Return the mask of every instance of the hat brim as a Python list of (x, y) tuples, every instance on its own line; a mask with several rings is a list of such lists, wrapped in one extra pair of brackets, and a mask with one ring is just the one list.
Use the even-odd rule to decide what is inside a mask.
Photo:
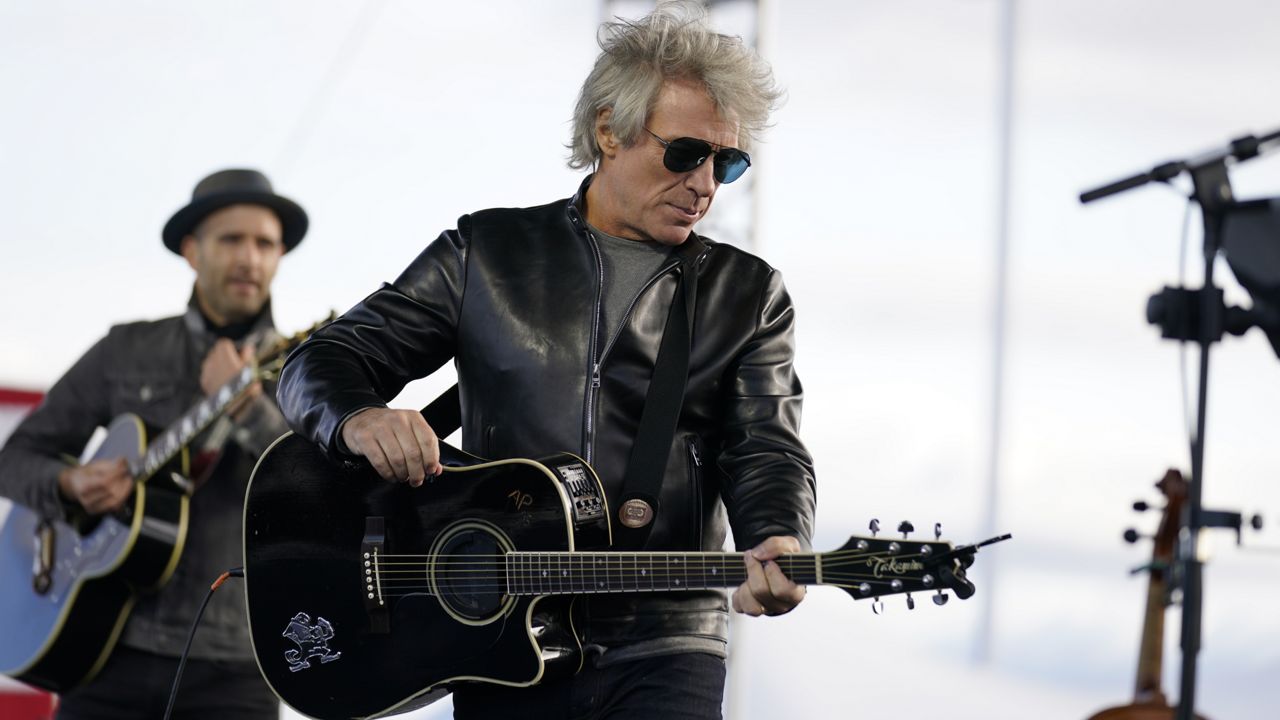
[(198, 224), (211, 213), (228, 206), (238, 204), (254, 204), (264, 206), (273, 211), (281, 222), (284, 252), (288, 252), (298, 245), (306, 234), (309, 222), (306, 212), (295, 202), (279, 195), (250, 191), (221, 193), (216, 196), (198, 199), (177, 211), (164, 226), (162, 237), (165, 247), (177, 254), (181, 254), (181, 245), (183, 238), (192, 233)]

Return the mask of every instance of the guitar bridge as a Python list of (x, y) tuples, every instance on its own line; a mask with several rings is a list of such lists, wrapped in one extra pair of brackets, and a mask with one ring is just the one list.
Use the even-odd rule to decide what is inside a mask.
[(385, 522), (384, 517), (366, 517), (364, 536), (362, 540), (360, 554), (364, 603), (370, 622), (370, 632), (385, 634), (390, 632), (389, 617), (382, 585), (381, 562), (386, 549)]

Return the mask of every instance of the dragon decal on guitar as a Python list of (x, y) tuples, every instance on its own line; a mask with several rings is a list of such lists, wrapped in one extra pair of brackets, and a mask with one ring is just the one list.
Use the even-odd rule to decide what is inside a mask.
[(318, 617), (313, 624), (309, 615), (304, 612), (298, 612), (290, 620), (282, 636), (292, 641), (298, 647), (285, 651), (284, 656), (289, 665), (289, 671), (296, 672), (311, 667), (310, 658), (317, 658), (323, 665), (340, 659), (342, 653), (332, 651), (327, 644), (334, 638), (335, 632), (331, 623), (322, 617)]

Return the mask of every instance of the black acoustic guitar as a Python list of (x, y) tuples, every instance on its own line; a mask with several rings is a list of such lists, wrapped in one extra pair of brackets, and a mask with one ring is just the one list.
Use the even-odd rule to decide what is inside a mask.
[[(442, 445), (445, 473), (418, 488), (383, 481), (368, 466), (331, 463), (311, 442), (290, 434), (281, 438), (259, 461), (247, 491), (244, 522), (245, 580), (254, 652), (264, 677), (283, 701), (303, 714), (323, 719), (359, 718), (407, 711), (435, 701), (456, 684), (472, 681), (522, 687), (581, 669), (580, 646), (570, 619), (574, 598), (581, 594), (668, 591), (735, 587), (746, 580), (742, 554), (713, 552), (610, 552), (610, 515), (599, 479), (585, 461), (571, 454), (487, 462)], [(978, 546), (953, 547), (947, 542), (870, 537), (854, 538), (836, 552), (785, 555), (777, 563), (796, 583), (836, 585), (859, 599), (904, 593), (935, 593), (940, 605), (946, 588), (967, 599), (975, 590), (964, 574)]]
[(139, 593), (158, 589), (169, 580), (182, 553), (187, 530), (189, 501), (200, 466), (212, 468), (217, 452), (210, 452), (197, 464), (190, 447), (256, 381), (276, 376), (286, 353), (309, 335), (313, 328), (273, 344), (220, 389), (191, 408), (148, 444), (142, 419), (128, 412), (115, 418), (91, 460), (124, 458), (136, 485), (121, 511), (100, 516), (79, 515), (66, 522), (46, 518), (15, 502), (0, 527), (0, 669), (0, 673), (51, 691), (63, 692), (90, 680), (107, 661)]

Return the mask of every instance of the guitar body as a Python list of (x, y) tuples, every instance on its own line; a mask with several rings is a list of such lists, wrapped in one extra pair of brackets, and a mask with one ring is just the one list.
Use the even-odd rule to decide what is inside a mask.
[[(0, 672), (33, 685), (60, 693), (90, 680), (110, 656), (138, 592), (158, 587), (167, 581), (176, 566), (188, 520), (188, 496), (162, 484), (138, 483), (123, 512), (91, 519), (78, 527), (59, 521), (47, 521), (29, 509), (14, 503), (0, 530), (0, 618), (4, 640), (0, 645)], [(146, 445), (145, 430), (140, 419), (128, 413), (115, 418), (108, 429), (108, 435), (92, 459), (125, 459), (132, 463), (142, 456)]]
[[(381, 480), (369, 467), (344, 467), (327, 460), (313, 444), (290, 433), (276, 442), (255, 467), (245, 504), (245, 582), (254, 652), (264, 676), (281, 700), (304, 714), (324, 718), (354, 718), (407, 711), (439, 699), (456, 682), (479, 682), (523, 686), (580, 669), (580, 648), (569, 618), (572, 598), (508, 594), (500, 579), (505, 551), (565, 551), (609, 546), (609, 527), (599, 480), (585, 462), (567, 453), (543, 459), (484, 462), (442, 445), (447, 472), (417, 488)], [(396, 561), (378, 563), (387, 554)]]
[[(1163, 702), (1138, 703), (1106, 709), (1091, 716), (1089, 720), (1174, 720), (1177, 710)], [(1202, 715), (1194, 714), (1195, 720), (1206, 720)]]

